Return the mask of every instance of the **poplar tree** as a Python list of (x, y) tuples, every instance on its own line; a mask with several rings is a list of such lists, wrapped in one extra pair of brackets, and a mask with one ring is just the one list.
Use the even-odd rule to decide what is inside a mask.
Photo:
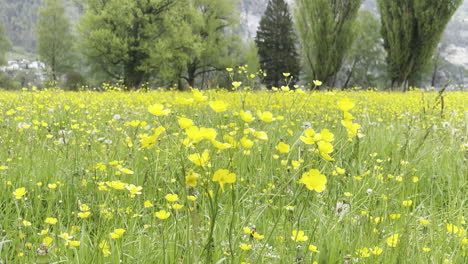
[(40, 60), (46, 64), (50, 71), (52, 81), (58, 81), (58, 74), (69, 71), (72, 65), (72, 52), (74, 40), (71, 31), (70, 23), (65, 13), (66, 12), (62, 0), (45, 0), (44, 4), (45, 5), (39, 8), (37, 27), (36, 31), (37, 35), (38, 53)]
[(342, 65), (346, 55), (353, 44), (355, 37), (354, 26), (358, 12), (363, 0), (297, 0), (296, 21), (303, 52), (304, 62), (307, 72), (308, 81), (318, 80), (322, 81), (325, 86), (335, 86), (336, 77)]
[(459, 0), (378, 0), (378, 7), (381, 14), (382, 32), (382, 36), (384, 40), (384, 47), (387, 52), (387, 59), (388, 69), (392, 84), (392, 88), (401, 88), (405, 90), (411, 85), (415, 84), (421, 71), (428, 65), (441, 39), (447, 25), (453, 15), (463, 1)]
[(287, 3), (283, 0), (269, 0), (266, 11), (261, 19), (255, 40), (258, 50), (258, 54), (261, 68), (266, 74), (264, 82), (269, 88), (273, 87), (278, 87), (282, 85), (286, 85), (284, 73), (288, 73), (293, 77), (289, 84), (291, 86), (297, 82), (299, 78), (300, 68), (300, 62), (298, 57), (298, 53), (296, 49), (296, 36), (294, 30), (293, 21)]
[(5, 56), (7, 51), (11, 48), (11, 45), (7, 38), (5, 34), (5, 31), (3, 25), (0, 25), (0, 65), (2, 65), (6, 64), (6, 60)]

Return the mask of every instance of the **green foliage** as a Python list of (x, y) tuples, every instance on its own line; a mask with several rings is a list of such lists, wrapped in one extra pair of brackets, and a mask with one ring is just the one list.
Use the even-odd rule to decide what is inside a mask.
[(11, 47), (11, 45), (7, 38), (5, 34), (5, 31), (3, 25), (0, 24), (0, 65), (2, 65), (6, 64), (6, 60), (5, 57), (6, 53)]
[(94, 70), (105, 73), (107, 77), (116, 80), (122, 79), (127, 87), (135, 88), (150, 80), (153, 75), (165, 80), (175, 79), (182, 69), (180, 65), (184, 65), (188, 59), (187, 53), (191, 52), (193, 48), (190, 25), (183, 20), (188, 16), (185, 0), (174, 1), (168, 0), (157, 0), (153, 1), (139, 0), (134, 1), (126, 0), (112, 0), (108, 1), (86, 0), (85, 13), (80, 22), (79, 31), (82, 39), (81, 47), (89, 63)]
[(195, 86), (196, 78), (210, 72), (214, 72), (222, 70), (227, 67), (232, 65), (229, 57), (240, 41), (234, 31), (239, 22), (239, 13), (234, 11), (238, 1), (226, 0), (190, 0), (192, 8), (190, 11), (189, 22), (192, 32), (192, 51), (189, 55), (189, 59), (183, 71), (186, 72), (181, 77), (185, 79), (191, 87)]
[(300, 65), (298, 53), (295, 46), (296, 40), (296, 36), (294, 31), (292, 17), (289, 11), (287, 3), (283, 0), (270, 0), (266, 10), (260, 22), (255, 41), (258, 48), (258, 54), (260, 61), (260, 65), (262, 69), (267, 75), (264, 79), (264, 83), (269, 87), (278, 87), (282, 85), (286, 85), (283, 73), (290, 73), (293, 79), (287, 84), (294, 85), (298, 80), (300, 69)]
[(355, 38), (354, 25), (362, 0), (351, 1), (349, 0), (338, 0), (334, 1), (324, 0), (297, 0), (296, 18), (297, 26), (302, 45), (304, 58), (304, 64), (306, 68), (308, 80), (319, 80), (328, 86), (334, 86), (337, 74), (341, 67), (347, 53), (351, 47)]
[(74, 42), (69, 20), (65, 15), (65, 8), (61, 0), (47, 0), (43, 3), (46, 4), (39, 9), (39, 17), (37, 25), (37, 31), (38, 53), (40, 58), (47, 66), (50, 72), (50, 77), (52, 81), (58, 81), (58, 74), (68, 72), (72, 66), (73, 56), (72, 51)]
[(461, 4), (463, 0), (417, 0), (413, 1), (399, 0), (378, 0), (378, 6), (381, 14), (382, 30), (382, 35), (384, 39), (384, 46), (388, 55), (387, 57), (388, 69), (392, 83), (392, 87), (403, 87), (405, 90), (410, 84), (408, 80), (416, 81), (417, 74), (427, 66), (441, 38), (447, 24), (457, 9)]
[(385, 49), (384, 51), (380, 32), (381, 28), (379, 19), (369, 11), (360, 11), (355, 25), (356, 38), (352, 46), (349, 51), (344, 67), (343, 74), (343, 88), (347, 88), (360, 86), (365, 88), (372, 87), (384, 86), (386, 76), (385, 75)]

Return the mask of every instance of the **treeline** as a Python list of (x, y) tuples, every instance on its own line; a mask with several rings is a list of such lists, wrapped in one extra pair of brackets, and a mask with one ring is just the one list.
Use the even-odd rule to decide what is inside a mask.
[[(62, 84), (70, 89), (76, 89), (86, 84), (97, 85), (103, 82), (118, 83), (126, 89), (137, 89), (150, 86), (186, 88), (191, 86), (200, 88), (229, 87), (234, 79), (250, 86), (261, 82), (269, 88), (287, 86), (293, 89), (300, 83), (312, 88), (317, 88), (313, 81), (320, 80), (324, 87), (390, 87), (394, 89), (406, 89), (410, 86), (415, 86), (433, 70), (431, 60), (436, 55), (437, 47), (448, 22), (463, 0), (378, 0), (380, 19), (366, 11), (359, 11), (363, 0), (297, 0), (293, 15), (285, 0), (270, 0), (257, 32), (254, 42), (246, 43), (240, 38), (238, 29), (240, 18), (236, 8), (239, 2), (231, 0), (85, 0), (75, 1), (83, 13), (77, 23), (71, 23), (66, 11), (64, 0), (44, 0), (37, 13), (36, 46), (40, 60), (46, 64), (49, 81)], [(0, 25), (0, 63), (11, 46), (4, 36), (4, 29)], [(232, 72), (227, 73), (225, 68), (235, 68)]]

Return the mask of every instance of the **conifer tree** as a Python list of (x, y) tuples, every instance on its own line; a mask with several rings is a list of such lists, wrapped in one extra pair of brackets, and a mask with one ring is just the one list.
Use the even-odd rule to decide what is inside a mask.
[(417, 77), (430, 61), (448, 23), (455, 12), (463, 1), (461, 0), (416, 0), (412, 1), (404, 0), (378, 0), (378, 6), (381, 14), (382, 30), (382, 36), (384, 40), (384, 47), (387, 52), (387, 62), (393, 88), (403, 88), (405, 91), (409, 85), (413, 85), (418, 79)]
[(269, 0), (266, 10), (260, 22), (255, 41), (258, 48), (258, 54), (261, 68), (267, 74), (264, 79), (265, 84), (270, 88), (273, 86), (278, 87), (282, 85), (286, 85), (284, 73), (289, 73), (292, 79), (289, 83), (291, 86), (297, 82), (299, 78), (300, 68), (300, 64), (296, 47), (296, 38), (294, 30), (292, 17), (289, 11), (287, 3), (283, 0)]

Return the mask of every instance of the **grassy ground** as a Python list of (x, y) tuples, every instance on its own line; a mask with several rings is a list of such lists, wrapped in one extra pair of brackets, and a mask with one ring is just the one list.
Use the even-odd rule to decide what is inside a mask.
[(297, 92), (255, 93), (201, 92), (101, 93), (83, 92), (77, 93), (25, 91), (14, 93), (0, 91), (0, 262), (13, 263), (276, 263), (468, 263), (467, 217), (468, 167), (468, 93), (439, 94), (416, 91), (404, 93), (350, 92), (305, 93)]

